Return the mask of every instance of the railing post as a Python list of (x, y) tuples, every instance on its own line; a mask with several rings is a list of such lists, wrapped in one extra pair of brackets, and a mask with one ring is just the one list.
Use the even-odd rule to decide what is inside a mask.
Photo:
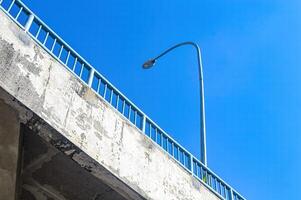
[(234, 200), (234, 196), (232, 188), (230, 188), (230, 200)]
[(13, 0), (7, 10), (8, 14), (9, 13), (15, 3), (15, 0)]
[(91, 67), (91, 68), (88, 81), (88, 85), (91, 89), (92, 85), (95, 71), (95, 69)]
[(28, 19), (24, 27), (25, 32), (28, 32), (31, 26), (34, 19), (34, 15), (32, 14), (30, 14)]
[(143, 114), (142, 127), (142, 132), (145, 133), (146, 122), (146, 118), (145, 114)]
[(193, 158), (191, 154), (190, 155), (190, 164), (191, 168), (190, 166), (191, 170), (192, 175), (194, 175), (193, 161)]

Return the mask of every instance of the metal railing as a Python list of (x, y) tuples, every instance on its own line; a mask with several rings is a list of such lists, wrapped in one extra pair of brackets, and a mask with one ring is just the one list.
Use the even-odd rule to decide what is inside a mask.
[(127, 119), (158, 145), (166, 151), (180, 165), (200, 181), (220, 198), (226, 200), (246, 200), (242, 196), (198, 160), (194, 156), (171, 137), (146, 115), (133, 103), (98, 72), (83, 58), (29, 9), (26, 5), (19, 0), (0, 0), (0, 9), (2, 10), (16, 23), (26, 32), (42, 47), (58, 61), (78, 77), (117, 110)]

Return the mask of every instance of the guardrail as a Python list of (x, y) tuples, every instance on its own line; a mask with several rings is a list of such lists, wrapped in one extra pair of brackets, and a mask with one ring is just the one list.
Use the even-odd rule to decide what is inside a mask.
[(226, 200), (246, 200), (242, 196), (198, 160), (189, 152), (171, 137), (127, 98), (104, 77), (62, 39), (40, 19), (23, 3), (19, 0), (0, 0), (0, 8), (16, 23), (26, 32), (42, 47), (58, 61), (78, 77), (117, 110), (135, 126), (162, 148), (184, 168), (200, 181), (220, 198)]

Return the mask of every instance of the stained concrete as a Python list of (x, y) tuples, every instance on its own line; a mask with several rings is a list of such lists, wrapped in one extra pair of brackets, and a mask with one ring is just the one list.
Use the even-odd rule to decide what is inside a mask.
[[(12, 120), (11, 123), (21, 132), (15, 131), (20, 139), (18, 143), (15, 144), (19, 146), (19, 156), (16, 152), (19, 162), (14, 164), (19, 168), (11, 171), (14, 177), (13, 183), (9, 185), (10, 181), (5, 179), (0, 179), (1, 184), (0, 191), (1, 191), (0, 200), (18, 199), (23, 200), (85, 200), (87, 199), (96, 200), (100, 199), (105, 200), (116, 200), (135, 199), (133, 197), (135, 192), (128, 188), (126, 193), (124, 191), (126, 186), (121, 181), (102, 166), (73, 144), (44, 121), (33, 113), (16, 99), (0, 88), (0, 97), (1, 107), (0, 112), (7, 115), (0, 115), (0, 127), (6, 127), (10, 130), (11, 126), (7, 126), (6, 120), (5, 116), (13, 116), (17, 121)], [(5, 130), (1, 138), (10, 137), (10, 132)], [(1, 151), (0, 158), (5, 156), (8, 151)], [(7, 140), (3, 140), (6, 146), (10, 144)], [(144, 199), (136, 193), (137, 199)], [(116, 190), (124, 192), (120, 194)], [(132, 195), (128, 196), (131, 191)], [(8, 157), (6, 160), (10, 161)]]
[[(121, 200), (127, 200), (121, 195), (103, 181), (101, 171), (105, 170), (87, 155), (68, 141), (67, 139), (53, 129), (41, 119), (32, 113), (30, 114), (23, 105), (0, 88), (0, 169), (0, 200), (20, 199), (21, 200)], [(91, 173), (93, 167), (94, 173)], [(95, 176), (95, 172), (99, 175)]]
[[(0, 86), (10, 95), (10, 101), (14, 98), (23, 106), (25, 111), (20, 112), (26, 119), (21, 118), (33, 129), (39, 130), (46, 126), (50, 126), (51, 131), (47, 134), (37, 131), (41, 135), (53, 145), (81, 165), (94, 176), (105, 183), (127, 199), (184, 200), (213, 200), (220, 199), (217, 195), (196, 179), (165, 152), (107, 103), (40, 47), (25, 33), (0, 11)], [(53, 132), (59, 133), (65, 139), (59, 140), (53, 140), (50, 136)], [(32, 113), (32, 117), (28, 119), (27, 111)]]

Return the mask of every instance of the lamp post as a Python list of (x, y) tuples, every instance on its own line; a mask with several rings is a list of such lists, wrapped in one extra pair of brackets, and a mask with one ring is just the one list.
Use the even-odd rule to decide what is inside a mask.
[(201, 151), (200, 153), (201, 157), (200, 159), (202, 163), (206, 166), (207, 166), (206, 145), (206, 137), (205, 116), (204, 95), (203, 70), (202, 67), (201, 52), (199, 47), (196, 43), (188, 41), (189, 42), (183, 42), (175, 45), (169, 48), (160, 54), (156, 57), (148, 60), (142, 65), (143, 69), (148, 69), (154, 66), (157, 60), (159, 59), (171, 51), (181, 46), (188, 45), (192, 46), (196, 49), (197, 53), (198, 65), (199, 78), (200, 88), (200, 121), (200, 141)]

